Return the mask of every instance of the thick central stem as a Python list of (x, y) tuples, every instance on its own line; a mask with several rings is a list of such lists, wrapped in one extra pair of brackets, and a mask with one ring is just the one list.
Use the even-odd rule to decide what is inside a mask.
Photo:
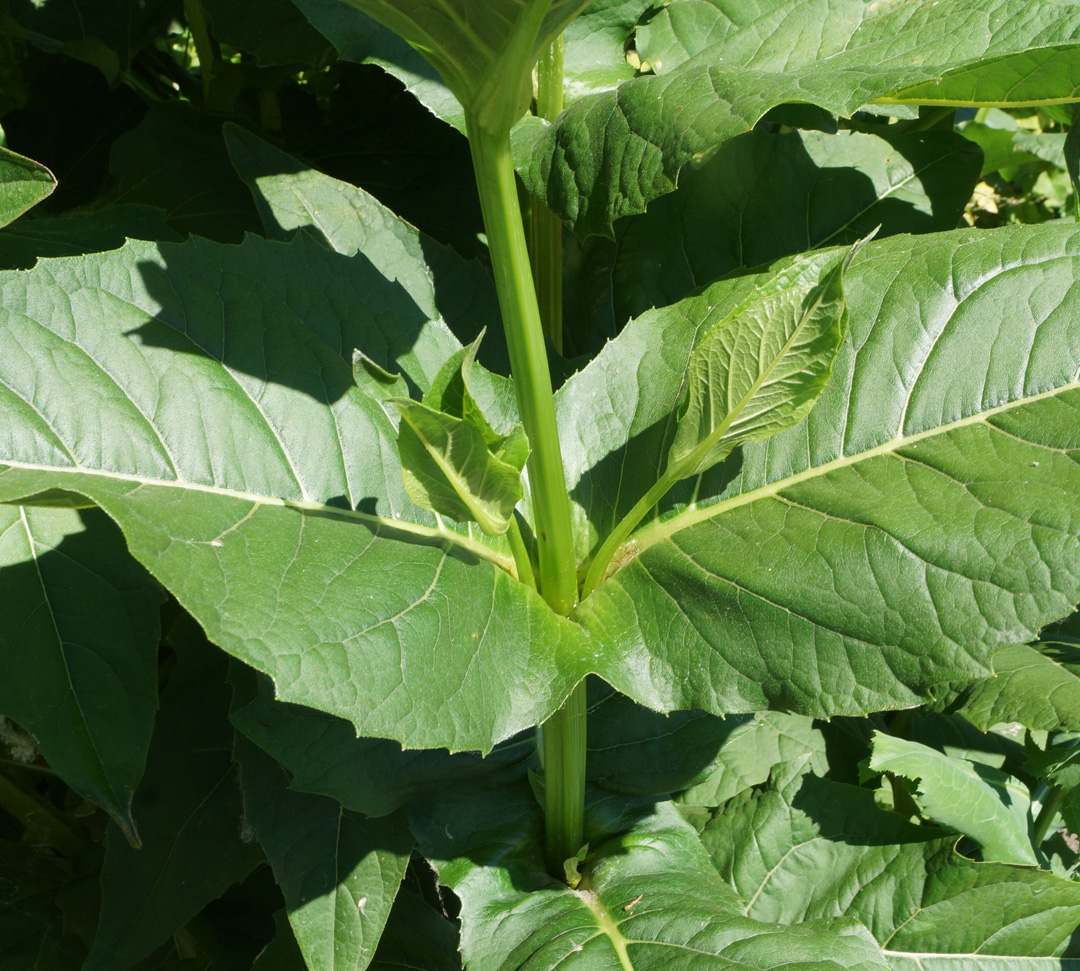
[[(577, 584), (569, 504), (557, 427), (547, 354), (519, 205), (508, 131), (490, 132), (477, 117), (467, 114), (466, 120), (488, 243), (506, 336), (518, 406), (531, 449), (527, 465), (539, 565), (539, 591), (546, 601), (559, 615), (567, 616), (576, 602)], [(548, 866), (553, 875), (562, 877), (562, 861), (581, 849), (583, 825), (585, 762), (585, 683), (576, 686), (567, 703), (544, 724), (546, 852)]]

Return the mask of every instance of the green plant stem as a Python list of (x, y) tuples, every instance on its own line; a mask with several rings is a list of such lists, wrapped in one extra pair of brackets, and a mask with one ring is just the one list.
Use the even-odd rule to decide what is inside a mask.
[(540, 592), (552, 609), (565, 617), (576, 603), (576, 574), (568, 496), (555, 416), (550, 375), (519, 205), (508, 132), (491, 133), (467, 114), (469, 138), (518, 404), (531, 450), (528, 465), (539, 565)]
[(217, 58), (215, 48), (209, 32), (208, 22), (200, 0), (184, 0), (184, 13), (196, 50), (199, 61), (200, 72), (204, 100), (208, 101), (217, 65)]
[(535, 588), (536, 582), (529, 553), (521, 533), (516, 515), (511, 518), (510, 525), (507, 534), (517, 573), (517, 578), (521, 583)]
[[(490, 131), (472, 113), (466, 113), (467, 128), (519, 409), (531, 449), (528, 467), (538, 557), (540, 594), (556, 613), (567, 616), (576, 603), (577, 585), (569, 506), (545, 344), (518, 199), (508, 129)], [(544, 724), (546, 856), (554, 876), (563, 877), (561, 862), (580, 848), (584, 814), (585, 734), (584, 685), (578, 686), (561, 709)]]
[(573, 690), (565, 703), (543, 726), (545, 797), (545, 858), (550, 873), (560, 879), (565, 879), (563, 862), (576, 854), (584, 842), (583, 823), (587, 721), (586, 708), (586, 686), (583, 680)]
[[(582, 591), (582, 599), (586, 597), (602, 583), (605, 578), (608, 566), (616, 553), (645, 516), (673, 486), (682, 477), (677, 470), (668, 469), (660, 478), (623, 518), (606, 538), (594, 557), (587, 572)], [(682, 470), (683, 464), (679, 463), (678, 470)]]
[[(531, 199), (530, 227), (530, 252), (541, 320), (544, 332), (558, 353), (563, 354), (562, 299), (562, 220), (537, 199)], [(552, 121), (561, 113), (563, 106), (563, 66), (564, 36), (560, 34), (538, 63), (537, 101), (536, 116)]]
[(1033, 832), (1033, 842), (1036, 847), (1040, 846), (1046, 838), (1049, 829), (1065, 800), (1067, 793), (1066, 788), (1059, 786), (1054, 786), (1049, 792), (1034, 823)]

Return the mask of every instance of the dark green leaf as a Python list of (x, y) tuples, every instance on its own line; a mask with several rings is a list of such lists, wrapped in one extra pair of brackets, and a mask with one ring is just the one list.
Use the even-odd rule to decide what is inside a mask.
[(329, 58), (330, 46), (324, 37), (309, 24), (307, 20), (290, 0), (200, 0), (211, 21), (211, 31), (216, 39), (236, 49), (252, 54), (261, 66), (301, 65), (313, 68)]
[(232, 731), (227, 720), (228, 688), (224, 680), (228, 659), (204, 640), (188, 619), (169, 637), (180, 658), (163, 693), (146, 773), (134, 800), (134, 814), (139, 821), (143, 848), (131, 849), (115, 827), (109, 833), (102, 875), (102, 911), (97, 935), (85, 971), (114, 971), (144, 956), (234, 883), (243, 880), (263, 857), (244, 818), (239, 781), (231, 759)]
[(284, 770), (250, 742), (238, 738), (236, 750), (243, 784), (245, 815), (258, 836), (283, 892), (294, 932), (310, 971), (362, 971), (371, 962), (410, 857), (412, 839), (402, 819), (393, 815), (374, 821), (344, 809), (332, 798), (291, 791)]
[(40, 164), (0, 146), (0, 226), (7, 225), (50, 194), (56, 186), (56, 179), (48, 169)]
[(131, 802), (143, 771), (157, 707), (156, 674), (161, 590), (144, 569), (132, 560), (115, 525), (98, 511), (0, 506), (0, 584), (5, 592), (5, 607), (0, 616), (0, 711), (32, 733), (35, 743), (55, 771), (77, 792), (106, 809), (132, 842), (139, 842)]

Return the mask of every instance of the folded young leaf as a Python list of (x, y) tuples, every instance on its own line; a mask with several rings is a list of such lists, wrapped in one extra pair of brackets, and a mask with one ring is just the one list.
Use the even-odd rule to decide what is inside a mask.
[(986, 765), (953, 758), (922, 744), (875, 732), (870, 766), (874, 771), (891, 773), (917, 783), (917, 795), (923, 811), (929, 818), (945, 827), (962, 833), (981, 845), (984, 860), (1035, 865), (1039, 862), (1030, 838), (1030, 796), (1024, 787), (1002, 771)]
[(831, 377), (833, 361), (844, 334), (844, 302), (841, 266), (837, 266), (815, 286), (781, 277), (764, 285), (755, 295), (706, 332), (690, 356), (687, 368), (688, 394), (668, 456), (667, 478), (684, 478), (704, 472), (727, 457), (733, 448), (744, 442), (761, 440), (800, 421), (811, 410)]
[[(403, 418), (399, 427), (398, 446), (405, 486), (410, 497), (417, 505), (462, 522), (476, 522), (487, 535), (502, 535), (509, 528), (516, 506), (523, 496), (521, 477), (528, 451), (520, 445), (509, 452), (521, 464), (510, 464), (490, 449), (481, 431), (470, 421), (455, 417), (408, 399), (391, 399)], [(525, 441), (523, 432), (515, 438), (518, 443)]]

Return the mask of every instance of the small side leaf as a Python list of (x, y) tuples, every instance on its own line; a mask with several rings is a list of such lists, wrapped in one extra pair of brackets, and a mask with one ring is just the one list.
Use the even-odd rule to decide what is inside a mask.
[(935, 822), (960, 832), (979, 843), (986, 861), (1039, 865), (1028, 835), (1028, 825), (1030, 801), (1028, 794), (1005, 773), (992, 767), (950, 757), (927, 746), (875, 732), (870, 766), (876, 771), (889, 772), (919, 783), (918, 794), (923, 811)]
[(0, 226), (6, 225), (50, 195), (56, 186), (56, 179), (52, 172), (43, 165), (0, 146)]
[(844, 299), (841, 275), (855, 248), (847, 258), (814, 287), (784, 274), (777, 277), (708, 331), (691, 354), (687, 373), (688, 396), (680, 412), (678, 427), (669, 454), (669, 469), (679, 468), (681, 478), (701, 473), (724, 460), (734, 447), (744, 442), (760, 440), (796, 424), (812, 409), (832, 374), (832, 364), (844, 334)]

